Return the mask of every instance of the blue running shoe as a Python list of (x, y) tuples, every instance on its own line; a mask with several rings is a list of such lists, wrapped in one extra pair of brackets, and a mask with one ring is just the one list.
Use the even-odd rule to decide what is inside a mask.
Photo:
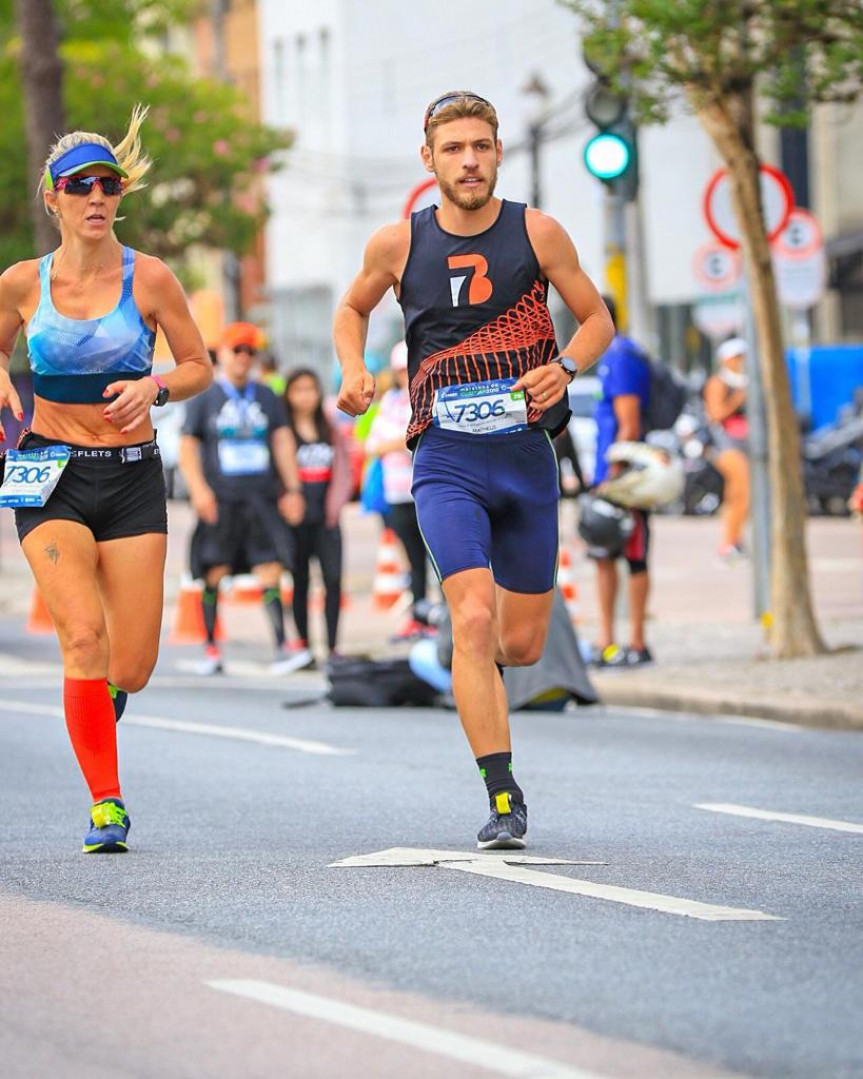
[(526, 846), (525, 837), (527, 829), (527, 807), (523, 802), (514, 800), (509, 792), (502, 792), (495, 795), (491, 802), (491, 815), (489, 821), (477, 835), (477, 846), (481, 849), (522, 849)]
[(120, 689), (109, 681), (108, 686), (115, 712), (115, 721), (119, 722), (125, 710), (128, 699), (128, 693)]
[(109, 798), (93, 805), (91, 812), (91, 828), (84, 840), (83, 853), (121, 853), (129, 850), (126, 841), (131, 822), (123, 802), (115, 798)]

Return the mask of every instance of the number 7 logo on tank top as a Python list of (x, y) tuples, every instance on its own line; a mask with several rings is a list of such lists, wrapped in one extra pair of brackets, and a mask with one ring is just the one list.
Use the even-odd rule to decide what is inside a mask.
[[(459, 274), (451, 274), (450, 279), (451, 294), (453, 307), (463, 306), (465, 302), (470, 305), (480, 304), (490, 299), (493, 293), (492, 281), (487, 277), (488, 265), (486, 258), (478, 254), (466, 254), (468, 255), (450, 256), (447, 261), (450, 271), (469, 271)], [(466, 283), (467, 287), (466, 302), (464, 293)]]

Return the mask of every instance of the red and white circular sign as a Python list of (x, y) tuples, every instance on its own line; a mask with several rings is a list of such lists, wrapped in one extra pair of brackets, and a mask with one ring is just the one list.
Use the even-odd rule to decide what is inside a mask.
[[(732, 205), (730, 180), (726, 169), (720, 168), (711, 178), (704, 193), (703, 210), (708, 225), (721, 244), (735, 250), (739, 249), (741, 242), (741, 233)], [(779, 170), (769, 165), (760, 165), (761, 194), (766, 230), (769, 242), (775, 240), (785, 227), (794, 205), (793, 190), (786, 176)]]
[(823, 250), (823, 237), (819, 222), (812, 213), (805, 209), (797, 207), (793, 209), (785, 226), (774, 242), (774, 252), (784, 258), (795, 259), (809, 259)]
[(741, 277), (741, 259), (738, 252), (716, 242), (704, 243), (696, 252), (693, 261), (693, 271), (696, 279), (705, 291), (712, 293), (724, 293), (734, 289)]
[(407, 219), (411, 217), (412, 212), (434, 201), (434, 196), (429, 196), (429, 192), (438, 185), (435, 177), (429, 177), (416, 185), (409, 194), (402, 211), (402, 218)]

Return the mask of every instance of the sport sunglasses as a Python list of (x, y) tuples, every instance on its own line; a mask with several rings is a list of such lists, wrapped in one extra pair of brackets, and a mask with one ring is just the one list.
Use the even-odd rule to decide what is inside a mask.
[(450, 105), (460, 101), (475, 101), (480, 102), (493, 109), (491, 103), (484, 98), (474, 93), (466, 91), (456, 91), (447, 93), (434, 101), (427, 107), (424, 119), (424, 132), (427, 132), (429, 122), (443, 109)]
[(98, 183), (104, 196), (109, 197), (122, 196), (123, 190), (121, 178), (114, 176), (105, 177), (97, 176), (87, 176), (81, 177), (73, 176), (60, 178), (56, 183), (55, 189), (70, 195), (81, 196), (89, 195), (94, 187)]

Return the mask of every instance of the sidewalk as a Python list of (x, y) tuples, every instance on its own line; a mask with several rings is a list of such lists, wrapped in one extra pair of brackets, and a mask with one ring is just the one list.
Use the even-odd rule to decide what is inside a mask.
[[(656, 517), (652, 524), (653, 591), (649, 603), (648, 641), (657, 661), (650, 669), (592, 675), (604, 703), (705, 713), (735, 714), (811, 725), (863, 729), (863, 530), (858, 520), (816, 518), (809, 522), (808, 537), (811, 579), (820, 627), (831, 652), (812, 659), (776, 662), (766, 660), (763, 633), (752, 617), (752, 570), (748, 561), (728, 567), (715, 556), (719, 522), (713, 519)], [(380, 525), (351, 505), (345, 516), (346, 556), (345, 583), (349, 601), (343, 617), (342, 646), (345, 651), (380, 653), (394, 650), (386, 642), (403, 620), (399, 610), (376, 611), (370, 597)], [(33, 583), (15, 540), (11, 513), (0, 514), (0, 618), (26, 619)], [(571, 505), (563, 507), (563, 540), (573, 554), (580, 612), (577, 627), (580, 636), (593, 641), (596, 633), (595, 574), (574, 533)], [(180, 576), (185, 571), (191, 514), (186, 503), (171, 503), (164, 628), (171, 628)], [(229, 647), (258, 650), (266, 657), (269, 639), (265, 621), (257, 606), (224, 605), (222, 611)], [(626, 620), (621, 616), (618, 633), (625, 644)], [(312, 614), (319, 641), (321, 613)]]

